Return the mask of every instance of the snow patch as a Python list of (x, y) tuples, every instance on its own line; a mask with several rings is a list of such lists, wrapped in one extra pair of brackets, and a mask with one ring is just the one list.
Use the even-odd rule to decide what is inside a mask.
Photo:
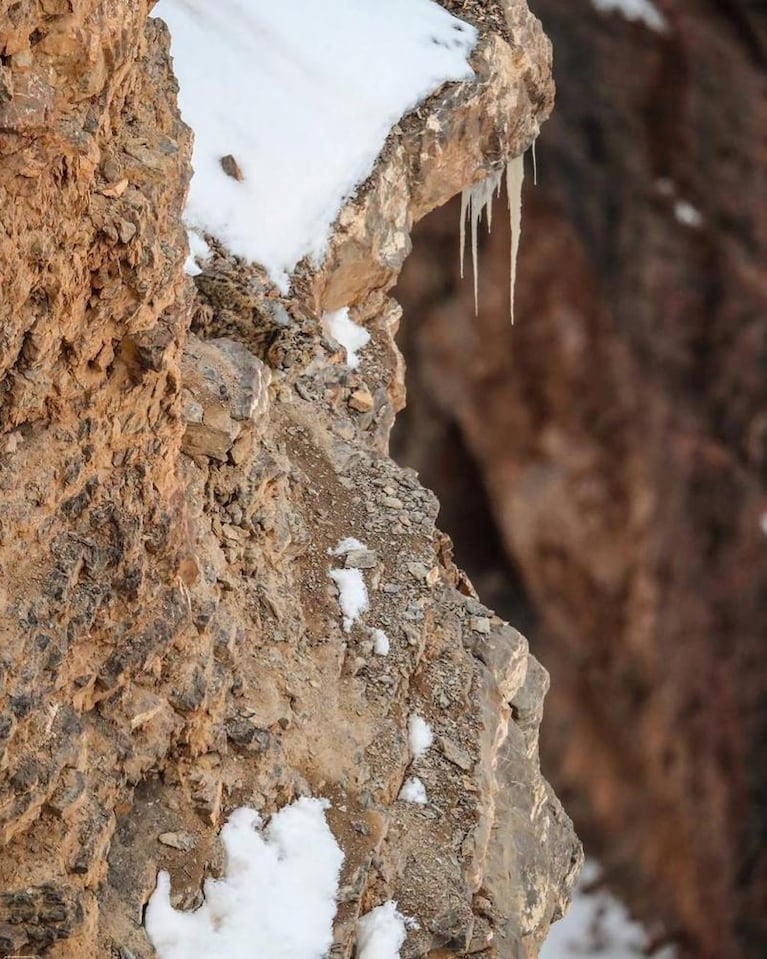
[[(553, 924), (540, 952), (539, 959), (583, 959), (587, 957), (606, 959), (645, 959), (650, 938), (644, 926), (632, 920), (625, 905), (604, 890), (589, 891), (589, 887), (599, 879), (600, 867), (593, 861), (587, 860), (576, 887), (570, 909), (564, 918)], [(677, 953), (670, 946), (653, 953), (654, 959), (675, 959)]]
[(688, 202), (679, 199), (674, 206), (674, 215), (678, 222), (691, 228), (699, 228), (703, 222), (703, 217), (699, 210)]
[(200, 274), (202, 271), (199, 264), (205, 262), (212, 254), (212, 250), (203, 237), (198, 233), (192, 230), (187, 230), (187, 236), (190, 251), (184, 265), (184, 270), (185, 274), (192, 277)]
[(153, 12), (168, 23), (182, 115), (195, 132), (192, 179), (185, 217), (187, 224), (216, 236), (232, 253), (263, 265), (284, 294), (290, 289), (289, 275), (305, 255), (320, 263), (326, 250), (329, 232), (343, 204), (369, 175), (392, 127), (407, 112), (448, 81), (460, 81), (474, 76), (468, 60), (477, 40), (477, 30), (430, 0), (322, 0), (284, 0), (271, 4), (256, 0), (160, 0)]
[(418, 760), (422, 758), (431, 746), (433, 742), (433, 732), (429, 724), (420, 716), (416, 714), (411, 714), (408, 721), (409, 743), (409, 748), (414, 760)]
[(356, 538), (352, 537), (347, 537), (340, 540), (336, 546), (328, 550), (328, 555), (335, 556), (340, 556), (356, 550), (366, 550), (367, 546)]
[(650, 0), (592, 0), (593, 5), (601, 14), (617, 12), (627, 19), (635, 22), (642, 23), (650, 29), (660, 33), (668, 32), (668, 22), (664, 16)]
[(368, 592), (361, 571), (357, 569), (332, 569), (329, 574), (335, 583), (339, 594), (339, 603), (343, 617), (343, 630), (348, 633), (359, 616), (369, 609), (369, 601)]
[(204, 881), (204, 904), (193, 912), (178, 911), (170, 905), (170, 880), (167, 872), (159, 872), (156, 887), (145, 910), (146, 931), (160, 959), (249, 959), (278, 956), (282, 959), (321, 959), (331, 947), (340, 871), (344, 856), (325, 820), (326, 801), (304, 798), (276, 813), (264, 830), (259, 815), (250, 808), (237, 808), (221, 831), (226, 857), (224, 878)]
[(425, 787), (422, 781), (417, 777), (411, 777), (404, 782), (399, 794), (399, 799), (409, 803), (421, 805), (426, 805), (428, 801)]
[(398, 911), (396, 903), (390, 900), (360, 918), (357, 925), (356, 959), (399, 959), (400, 950), (405, 941), (407, 921)]
[(390, 650), (390, 640), (386, 633), (382, 630), (376, 628), (371, 631), (374, 641), (374, 651), (376, 655), (385, 656), (389, 654)]
[(367, 329), (357, 324), (349, 318), (349, 311), (347, 307), (324, 315), (322, 321), (323, 328), (335, 341), (345, 349), (347, 356), (347, 364), (350, 369), (358, 369), (360, 360), (357, 352), (368, 344), (371, 338), (370, 334)]

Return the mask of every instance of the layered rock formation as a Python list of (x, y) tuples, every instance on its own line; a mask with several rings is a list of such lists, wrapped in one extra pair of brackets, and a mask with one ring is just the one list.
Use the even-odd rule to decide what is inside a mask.
[[(2, 640), (0, 803), (0, 952), (149, 959), (141, 914), (161, 866), (171, 872), (174, 902), (189, 908), (199, 901), (201, 878), (221, 864), (216, 829), (229, 809), (248, 803), (266, 815), (302, 794), (331, 799), (330, 824), (346, 855), (333, 954), (352, 955), (357, 916), (388, 897), (417, 920), (402, 955), (533, 957), (550, 921), (562, 912), (581, 857), (572, 827), (537, 767), (537, 733), (547, 678), (518, 633), (487, 610), (451, 559), (449, 541), (435, 529), (436, 500), (387, 456), (388, 434), (403, 397), (403, 366), (394, 341), (400, 311), (386, 293), (408, 251), (411, 222), (528, 144), (552, 105), (547, 42), (523, 3), (490, 7), (473, 61), (479, 80), (443, 90), (393, 132), (372, 179), (340, 217), (325, 265), (300, 271), (292, 298), (278, 298), (261, 273), (218, 250), (194, 286), (182, 271), (187, 245), (180, 221), (189, 175), (190, 134), (178, 117), (165, 27), (147, 16), (149, 3), (40, 0), (27, 4), (0, 3), (0, 274), (3, 284), (0, 365), (0, 633)], [(354, 373), (319, 321), (324, 310), (346, 305), (373, 337)], [(357, 564), (367, 584), (371, 611), (345, 630), (330, 569)], [(407, 747), (407, 722), (415, 712), (432, 724), (436, 743), (415, 767)], [(416, 771), (432, 800), (426, 807), (398, 801), (401, 782)], [(327, 552), (349, 535), (367, 547), (343, 558)], [(386, 631), (392, 651), (376, 656), (372, 628)], [(452, 4), (471, 19), (473, 4)]]
[[(396, 294), (403, 304), (410, 394), (397, 456), (419, 469), (447, 505), (443, 521), (459, 541), (459, 554), (492, 585), (507, 557), (516, 595), (506, 595), (503, 580), (491, 600), (509, 616), (516, 605), (537, 624), (535, 649), (555, 679), (548, 714), (547, 770), (616, 886), (647, 921), (660, 921), (685, 956), (760, 957), (767, 939), (767, 873), (765, 717), (767, 605), (765, 398), (767, 206), (764, 153), (766, 33), (764, 13), (754, 3), (659, 3), (668, 23), (663, 33), (578, 3), (539, 0), (533, 5), (554, 40), (559, 105), (538, 143), (539, 186), (526, 189), (515, 329), (508, 326), (508, 233), (501, 217), (481, 246), (480, 313), (474, 320), (471, 283), (459, 283), (457, 258), (458, 203), (422, 222)], [(467, 503), (466, 470), (480, 476), (488, 501)]]

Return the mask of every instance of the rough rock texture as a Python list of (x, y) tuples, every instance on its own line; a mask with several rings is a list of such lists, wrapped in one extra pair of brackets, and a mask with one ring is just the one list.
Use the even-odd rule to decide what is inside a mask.
[[(293, 300), (278, 301), (259, 270), (235, 262), (220, 250), (195, 284), (182, 276), (186, 245), (180, 221), (189, 173), (189, 135), (176, 114), (165, 29), (140, 1), (42, 0), (0, 6), (0, 337), (0, 628), (3, 668), (0, 677), (0, 952), (147, 959), (153, 954), (140, 922), (159, 867), (170, 869), (175, 903), (198, 903), (201, 878), (221, 863), (216, 829), (230, 809), (246, 802), (267, 815), (299, 794), (325, 795), (333, 801), (330, 823), (346, 854), (334, 956), (352, 955), (356, 916), (390, 896), (417, 919), (402, 956), (483, 954), (528, 959), (564, 906), (581, 857), (572, 827), (537, 767), (537, 733), (547, 678), (520, 635), (482, 606), (435, 525), (436, 499), (387, 457), (388, 434), (404, 394), (402, 360), (394, 344), (399, 308), (385, 295), (408, 251), (408, 230), (416, 218), (527, 145), (551, 107), (548, 42), (524, 5), (511, 4), (507, 41), (486, 29), (476, 53), (477, 82), (443, 90), (395, 130), (372, 178), (340, 218), (326, 265), (301, 271)], [(328, 556), (328, 550), (349, 534), (363, 540), (371, 611), (345, 633), (330, 570), (354, 559)], [(319, 323), (322, 309), (345, 304), (374, 337), (353, 374)], [(415, 766), (407, 750), (407, 720), (415, 711), (431, 722), (436, 744)], [(416, 771), (432, 800), (426, 807), (397, 801), (400, 784)], [(384, 628), (392, 643), (388, 657), (374, 655), (371, 627)]]
[[(662, 3), (670, 28), (666, 35), (566, 0), (536, 0), (533, 7), (554, 39), (558, 106), (538, 143), (539, 187), (526, 189), (515, 329), (508, 326), (508, 229), (500, 216), (481, 248), (480, 316), (474, 320), (471, 284), (458, 279), (458, 206), (448, 207), (422, 222), (397, 292), (405, 313), (404, 348), (409, 369), (409, 403), (398, 442), (397, 459), (416, 467), (445, 504), (442, 521), (459, 542), (459, 557), (498, 585), (490, 601), (509, 615), (519, 600), (538, 621), (535, 648), (555, 680), (547, 709), (547, 771), (612, 880), (646, 920), (661, 920), (686, 956), (762, 957), (767, 939), (767, 543), (763, 518), (767, 509), (767, 282), (767, 179), (765, 168), (767, 28), (762, 5), (742, 3)], [(488, 503), (467, 503), (466, 470), (479, 474)], [(504, 596), (504, 553), (517, 580), (517, 598)]]

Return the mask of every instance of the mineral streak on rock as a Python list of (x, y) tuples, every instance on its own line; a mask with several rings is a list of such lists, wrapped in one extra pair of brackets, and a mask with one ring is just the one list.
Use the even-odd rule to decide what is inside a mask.
[[(326, 264), (298, 272), (293, 300), (276, 301), (260, 273), (216, 248), (194, 285), (181, 272), (187, 251), (181, 216), (189, 174), (189, 133), (177, 115), (166, 32), (144, 2), (44, 1), (0, 6), (0, 276), (0, 532), (2, 670), (0, 712), (0, 947), (64, 958), (151, 955), (139, 918), (161, 867), (171, 874), (174, 905), (199, 904), (201, 879), (221, 864), (216, 830), (232, 807), (248, 803), (266, 815), (302, 794), (331, 798), (330, 823), (346, 855), (333, 955), (351, 957), (358, 916), (389, 897), (418, 920), (402, 955), (530, 956), (565, 903), (581, 858), (572, 827), (539, 772), (536, 736), (545, 681), (523, 638), (480, 603), (434, 524), (438, 504), (414, 476), (387, 458), (388, 434), (404, 396), (403, 365), (394, 341), (400, 310), (385, 294), (406, 255), (413, 220), (529, 145), (551, 106), (549, 47), (536, 20), (516, 2), (503, 35), (485, 29), (475, 55), (478, 82), (446, 88), (403, 122), (390, 138), (372, 178), (341, 214)], [(327, 551), (350, 535), (366, 545), (347, 561), (364, 578), (371, 605), (346, 635), (342, 628)], [(321, 330), (322, 311), (348, 305), (373, 338), (353, 372)], [(429, 723), (436, 741), (417, 767), (431, 801), (426, 807), (396, 802), (409, 768), (407, 721), (415, 712)], [(389, 654), (376, 656), (373, 629), (386, 633)], [(519, 726), (516, 699), (533, 702)]]

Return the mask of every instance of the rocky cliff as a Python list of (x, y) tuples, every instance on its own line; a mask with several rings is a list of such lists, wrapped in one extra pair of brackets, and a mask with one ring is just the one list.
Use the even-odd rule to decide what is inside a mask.
[[(436, 488), (446, 507), (444, 521), (478, 580), (501, 586), (488, 601), (534, 626), (535, 648), (555, 680), (548, 707), (547, 770), (613, 882), (648, 921), (660, 921), (685, 956), (761, 957), (767, 940), (767, 869), (765, 724), (767, 583), (765, 414), (767, 203), (764, 151), (767, 24), (760, 4), (660, 2), (661, 30), (585, 3), (536, 0), (532, 5), (554, 40), (558, 107), (538, 142), (539, 185), (527, 184), (515, 329), (508, 328), (508, 234), (502, 219), (481, 245), (480, 312), (474, 320), (471, 284), (461, 284), (453, 252), (459, 231), (457, 203), (421, 223), (397, 295), (403, 305), (410, 393), (397, 454)], [(476, 474), (488, 495), (482, 503), (467, 488), (466, 473)]]
[[(324, 265), (300, 269), (290, 297), (278, 297), (263, 273), (218, 249), (194, 284), (181, 270), (188, 251), (181, 220), (190, 173), (190, 132), (178, 118), (167, 31), (145, 1), (39, 0), (0, 4), (0, 486), (0, 620), (2, 659), (0, 714), (0, 952), (150, 959), (141, 915), (160, 867), (170, 870), (175, 905), (199, 904), (201, 878), (221, 867), (217, 828), (229, 810), (245, 803), (267, 815), (300, 795), (330, 798), (329, 822), (346, 855), (333, 955), (353, 954), (357, 916), (389, 897), (416, 920), (402, 955), (533, 957), (550, 921), (562, 912), (581, 856), (569, 821), (539, 771), (537, 735), (547, 678), (520, 635), (483, 606), (434, 525), (438, 503), (411, 472), (387, 457), (388, 434), (404, 396), (402, 361), (394, 340), (401, 311), (386, 293), (406, 257), (412, 222), (529, 145), (552, 106), (549, 45), (524, 4), (445, 4), (482, 28), (473, 59), (477, 80), (444, 88), (393, 132), (371, 178), (339, 218)], [(356, 371), (320, 324), (322, 312), (345, 305), (373, 337)], [(331, 568), (359, 569), (370, 595), (370, 611), (354, 624), (343, 624)], [(435, 744), (416, 765), (408, 749), (407, 720), (415, 712), (433, 727)], [(416, 771), (432, 801), (420, 806), (397, 800), (404, 778)], [(365, 546), (333, 557), (328, 553), (346, 536)], [(373, 628), (386, 632), (391, 651), (376, 655)]]

